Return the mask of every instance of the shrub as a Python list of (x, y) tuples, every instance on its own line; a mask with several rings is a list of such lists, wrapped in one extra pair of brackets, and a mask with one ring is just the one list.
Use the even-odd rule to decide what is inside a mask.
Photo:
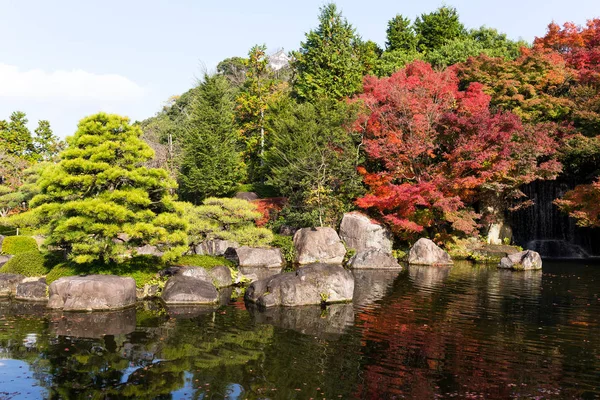
[(223, 257), (210, 256), (206, 255), (187, 255), (180, 258), (175, 264), (183, 266), (189, 266), (202, 267), (206, 269), (210, 269), (215, 267), (224, 265), (230, 267), (235, 267), (234, 263), (228, 260)]
[(23, 252), (14, 256), (0, 269), (0, 273), (6, 273), (21, 274), (28, 277), (32, 277), (43, 276), (47, 274), (49, 270), (47, 267), (46, 257), (36, 249), (35, 251)]
[(261, 198), (270, 198), (280, 196), (277, 190), (274, 186), (258, 183), (252, 184), (244, 184), (240, 185), (236, 188), (236, 192), (253, 192), (257, 194)]
[(38, 247), (37, 243), (34, 238), (27, 236), (10, 236), (6, 237), (2, 243), (2, 252), (6, 254), (15, 255), (28, 252), (33, 252), (38, 251)]
[(286, 236), (275, 234), (271, 245), (275, 247), (280, 248), (286, 261), (288, 265), (294, 263), (295, 259), (295, 248), (293, 242), (293, 236)]

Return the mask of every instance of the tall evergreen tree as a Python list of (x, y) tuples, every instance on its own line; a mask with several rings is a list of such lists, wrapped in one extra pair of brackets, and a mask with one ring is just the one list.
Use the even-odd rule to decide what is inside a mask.
[(26, 117), (26, 114), (20, 111), (12, 112), (9, 122), (3, 121), (0, 122), (0, 146), (7, 154), (18, 157), (29, 159), (33, 158), (33, 142), (31, 133), (27, 127), (28, 121)]
[(39, 120), (38, 126), (35, 130), (35, 136), (33, 139), (33, 144), (35, 156), (38, 160), (47, 161), (53, 160), (64, 148), (64, 143), (58, 137), (53, 134), (49, 121), (45, 120)]
[(222, 196), (232, 193), (236, 185), (243, 177), (238, 148), (238, 136), (235, 124), (235, 109), (234, 94), (226, 78), (220, 75), (209, 76), (205, 75), (204, 80), (199, 86), (195, 97), (190, 106), (189, 112), (190, 116), (186, 126), (183, 141), (183, 154), (179, 176), (180, 191), (181, 197), (196, 204), (200, 203), (204, 198), (215, 196)]
[(442, 6), (437, 10), (428, 14), (423, 14), (417, 18), (414, 24), (414, 28), (417, 34), (418, 42), (418, 50), (423, 51), (429, 51), (437, 49), (452, 40), (465, 34), (465, 29), (462, 23), (460, 22), (458, 13), (456, 9), (451, 7)]
[(412, 27), (410, 19), (409, 19), (399, 14), (388, 22), (386, 46), (386, 51), (394, 51), (401, 50), (407, 52), (415, 51), (417, 44), (417, 38), (413, 27)]
[(302, 42), (300, 50), (294, 53), (294, 60), (292, 65), (297, 74), (293, 89), (299, 98), (310, 101), (320, 97), (338, 99), (354, 94), (359, 91), (362, 81), (362, 65), (357, 44), (357, 37), (354, 29), (347, 21), (338, 10), (335, 4), (329, 3), (321, 8), (321, 13), (319, 17), (319, 25), (316, 30), (311, 30), (306, 36), (306, 41)]
[[(40, 193), (31, 200), (32, 211), (48, 227), (46, 244), (50, 247), (63, 249), (72, 261), (83, 264), (96, 261), (109, 262), (122, 260), (128, 249), (145, 244), (154, 244), (164, 251), (167, 259), (178, 257), (187, 248), (186, 225), (176, 212), (174, 202), (170, 194), (176, 186), (165, 170), (146, 168), (142, 164), (153, 157), (153, 150), (139, 138), (142, 133), (139, 127), (131, 126), (128, 118), (100, 113), (82, 119), (74, 136), (68, 139), (68, 148), (61, 153), (61, 162), (45, 169), (39, 181)], [(125, 242), (119, 239), (125, 233), (129, 239)]]

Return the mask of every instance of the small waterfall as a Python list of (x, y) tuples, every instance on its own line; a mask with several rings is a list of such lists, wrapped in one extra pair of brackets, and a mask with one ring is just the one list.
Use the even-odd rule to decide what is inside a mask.
[(558, 210), (552, 201), (561, 197), (574, 186), (566, 182), (552, 181), (539, 181), (525, 186), (522, 190), (534, 202), (533, 206), (513, 212), (509, 214), (515, 243), (525, 248), (537, 251), (545, 258), (586, 258), (592, 256), (600, 256), (600, 229), (579, 228), (573, 219)]

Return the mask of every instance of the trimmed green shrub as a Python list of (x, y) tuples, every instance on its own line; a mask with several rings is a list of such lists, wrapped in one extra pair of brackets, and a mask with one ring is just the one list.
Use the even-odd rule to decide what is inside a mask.
[(206, 269), (210, 269), (215, 267), (224, 265), (230, 267), (235, 267), (234, 263), (228, 260), (223, 257), (210, 256), (206, 255), (187, 255), (178, 259), (178, 261), (174, 264), (182, 266), (189, 266), (202, 267)]
[(9, 236), (4, 238), (4, 240), (2, 243), (2, 253), (7, 254), (13, 255), (17, 255), (22, 253), (38, 251), (38, 247), (37, 243), (34, 238), (27, 236)]
[(21, 274), (27, 277), (31, 277), (44, 276), (49, 272), (49, 268), (47, 268), (46, 258), (42, 253), (37, 250), (34, 251), (24, 252), (13, 256), (0, 270), (0, 273), (6, 273)]

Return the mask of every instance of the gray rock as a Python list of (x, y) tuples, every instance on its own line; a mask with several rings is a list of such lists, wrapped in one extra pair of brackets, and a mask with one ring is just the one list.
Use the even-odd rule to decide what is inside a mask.
[(281, 328), (296, 331), (306, 335), (315, 336), (324, 339), (336, 339), (347, 330), (346, 329), (354, 323), (354, 309), (352, 304), (332, 304), (323, 309), (317, 305), (288, 308), (280, 307), (274, 307), (266, 309), (261, 309), (255, 305), (249, 304), (247, 309), (256, 323), (263, 324), (269, 324)]
[(295, 272), (282, 273), (266, 279), (253, 282), (246, 291), (246, 300), (264, 307), (279, 306), (298, 306), (351, 301), (354, 289), (354, 279), (351, 273), (339, 265), (319, 264), (313, 264), (301, 268)]
[(503, 268), (517, 270), (533, 270), (542, 269), (542, 261), (541, 256), (536, 252), (531, 250), (527, 250), (517, 253), (508, 255), (507, 257), (502, 258), (498, 267)]
[(259, 199), (259, 197), (257, 193), (253, 192), (238, 192), (237, 194), (236, 192), (235, 198), (249, 201), (253, 201)]
[(216, 266), (208, 271), (209, 275), (211, 276), (213, 285), (218, 289), (227, 287), (232, 286), (233, 282), (231, 271), (227, 266)]
[(271, 277), (280, 273), (284, 270), (282, 267), (273, 268), (253, 267), (239, 267), (238, 281), (235, 283), (252, 282)]
[(365, 215), (357, 212), (351, 212), (344, 214), (340, 227), (340, 237), (345, 243), (347, 247), (356, 250), (357, 253), (372, 248), (380, 250), (382, 253), (391, 255), (393, 242), (393, 237), (390, 231), (386, 228)]
[(48, 307), (52, 309), (62, 309), (66, 311), (89, 311), (122, 309), (136, 304), (136, 285), (133, 278), (110, 275), (88, 275), (86, 276), (78, 276), (64, 277), (52, 282), (49, 288), (49, 297)]
[(135, 248), (134, 251), (137, 255), (146, 255), (158, 257), (162, 257), (164, 254), (164, 252), (160, 251), (157, 247), (152, 245), (146, 244), (146, 245), (139, 247)]
[(282, 268), (285, 264), (282, 252), (279, 248), (263, 248), (243, 246), (238, 248), (230, 248), (226, 251), (225, 256), (227, 259), (235, 263), (240, 267)]
[(238, 242), (233, 241), (216, 239), (214, 240), (209, 240), (201, 243), (194, 247), (194, 253), (200, 255), (223, 256), (228, 248), (236, 248), (240, 247)]
[(174, 304), (214, 304), (218, 302), (219, 298), (218, 292), (212, 283), (201, 279), (197, 279), (179, 275), (170, 278), (165, 285), (161, 298), (167, 305)]
[(286, 225), (282, 225), (279, 230), (279, 234), (285, 236), (292, 236), (300, 229), (298, 228)]
[(453, 262), (449, 254), (438, 246), (432, 241), (426, 238), (420, 238), (409, 251), (408, 260), (408, 264), (425, 265), (452, 265)]
[(4, 297), (8, 297), (16, 294), (17, 285), (25, 279), (25, 276), (18, 274), (0, 274), (0, 298)]
[(4, 235), (0, 235), (0, 253), (2, 250), (2, 245), (5, 237)]
[(13, 256), (14, 255), (0, 255), (0, 267), (1, 267), (9, 261)]
[(50, 325), (50, 329), (55, 335), (82, 338), (101, 338), (108, 335), (121, 335), (128, 334), (136, 330), (136, 308), (129, 308), (128, 309), (117, 311), (106, 311), (90, 313), (54, 312), (51, 314)]
[(44, 302), (48, 301), (48, 286), (45, 281), (45, 279), (41, 279), (36, 281), (22, 282), (17, 285), (15, 299), (23, 301), (29, 301)]
[(352, 269), (401, 269), (401, 267), (397, 260), (391, 255), (384, 252), (378, 249), (371, 248), (371, 249), (360, 251), (348, 260), (348, 267)]
[(205, 268), (199, 267), (189, 266), (191, 267), (184, 267), (179, 270), (176, 275), (195, 279), (199, 279), (208, 282), (212, 282), (212, 277)]
[(327, 227), (319, 227), (317, 228), (303, 228), (296, 232), (293, 239), (296, 255), (296, 262), (302, 265), (316, 263), (339, 264), (343, 262), (347, 250), (335, 230)]

